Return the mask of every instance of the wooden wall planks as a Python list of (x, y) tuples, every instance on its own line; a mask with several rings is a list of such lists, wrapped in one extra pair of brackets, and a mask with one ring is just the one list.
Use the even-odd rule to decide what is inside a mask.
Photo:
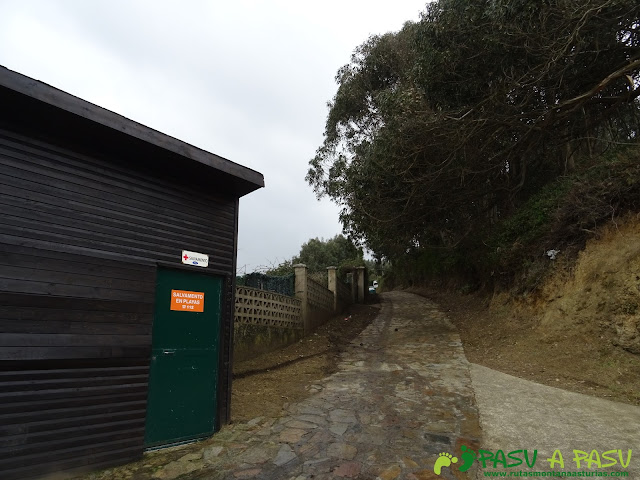
[[(227, 275), (221, 351), (230, 356), (228, 345), (237, 229), (237, 199), (179, 180), (179, 164), (174, 172), (150, 171), (116, 158), (101, 158), (98, 145), (95, 152), (80, 151), (31, 138), (27, 132), (12, 132), (0, 128), (0, 476), (4, 479), (24, 479), (59, 471), (88, 467), (100, 468), (134, 459), (142, 455), (157, 261), (178, 264), (182, 249), (209, 253), (211, 268)], [(227, 421), (229, 384), (224, 369), (231, 366), (225, 356), (221, 379), (220, 420)]]

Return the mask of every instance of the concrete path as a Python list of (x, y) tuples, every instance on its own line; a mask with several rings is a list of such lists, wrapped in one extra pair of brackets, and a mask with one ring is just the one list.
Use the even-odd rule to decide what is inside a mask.
[[(606, 472), (627, 470), (630, 478), (640, 478), (640, 407), (605, 400), (546, 386), (501, 373), (473, 363), (471, 372), (483, 433), (482, 449), (495, 452), (501, 450), (506, 453), (519, 449), (538, 450), (535, 471), (551, 471), (547, 458), (552, 458), (554, 451), (559, 450), (563, 457), (564, 469), (557, 462), (554, 470), (577, 471), (589, 471), (588, 463), (582, 459), (579, 468), (574, 460), (574, 449), (587, 453), (579, 457), (590, 456), (595, 449), (602, 465), (612, 462), (601, 458), (603, 452), (617, 450), (609, 455), (617, 461), (617, 465), (600, 470)], [(621, 468), (618, 448), (626, 464), (629, 448), (633, 453), (628, 468)], [(598, 467), (593, 454), (592, 472)]]
[(302, 402), (290, 405), (286, 416), (276, 419), (257, 418), (247, 423), (228, 426), (209, 440), (183, 448), (171, 462), (159, 462), (158, 458), (168, 458), (166, 453), (147, 455), (142, 462), (102, 472), (89, 478), (110, 479), (239, 479), (245, 478), (268, 479), (317, 480), (333, 478), (382, 479), (465, 479), (473, 477), (474, 469), (463, 473), (457, 468), (443, 467), (439, 477), (433, 472), (437, 458), (458, 452), (463, 444), (476, 449), (480, 446), (480, 429), (469, 370), (459, 337), (450, 323), (434, 304), (419, 296), (402, 292), (385, 293), (380, 315), (354, 341), (343, 355), (337, 372), (312, 388), (313, 394)]

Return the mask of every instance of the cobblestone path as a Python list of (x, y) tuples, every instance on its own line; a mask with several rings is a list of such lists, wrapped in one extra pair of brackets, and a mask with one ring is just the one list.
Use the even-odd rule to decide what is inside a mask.
[(257, 418), (247, 423), (228, 426), (205, 442), (189, 446), (184, 455), (159, 468), (151, 455), (135, 465), (108, 470), (105, 478), (212, 479), (312, 479), (345, 478), (397, 480), (404, 479), (473, 478), (474, 471), (460, 472), (457, 465), (452, 468), (444, 467), (439, 477), (433, 472), (434, 464), (442, 452), (459, 452), (463, 444), (477, 450), (480, 440), (478, 415), (471, 383), (469, 369), (458, 334), (442, 312), (426, 299), (404, 292), (384, 293), (381, 314), (352, 343), (343, 355), (337, 372), (311, 388), (315, 393), (303, 401), (289, 406), (287, 415), (277, 419)]

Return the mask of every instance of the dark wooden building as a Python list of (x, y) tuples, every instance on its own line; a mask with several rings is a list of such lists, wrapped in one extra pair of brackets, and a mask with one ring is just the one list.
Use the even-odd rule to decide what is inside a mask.
[(229, 420), (234, 291), (239, 198), (265, 185), (261, 174), (158, 132), (30, 78), (0, 67), (0, 479), (26, 479), (58, 471), (99, 468), (138, 459), (145, 448), (187, 441), (208, 436)]

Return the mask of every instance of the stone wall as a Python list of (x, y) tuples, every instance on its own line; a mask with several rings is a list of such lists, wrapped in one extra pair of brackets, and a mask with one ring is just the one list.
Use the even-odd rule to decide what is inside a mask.
[(310, 333), (318, 327), (323, 324), (336, 313), (334, 309), (334, 294), (322, 285), (310, 278), (307, 279), (307, 318), (305, 322), (305, 333)]
[(295, 298), (259, 289), (243, 286), (236, 286), (236, 295), (234, 329), (234, 361), (240, 361), (251, 358), (258, 354), (274, 350), (290, 344), (311, 333), (334, 315), (342, 312), (353, 301), (360, 298), (365, 287), (360, 275), (354, 275), (353, 289), (340, 281), (337, 277), (336, 267), (329, 267), (324, 278), (309, 275), (305, 265), (295, 265)]

